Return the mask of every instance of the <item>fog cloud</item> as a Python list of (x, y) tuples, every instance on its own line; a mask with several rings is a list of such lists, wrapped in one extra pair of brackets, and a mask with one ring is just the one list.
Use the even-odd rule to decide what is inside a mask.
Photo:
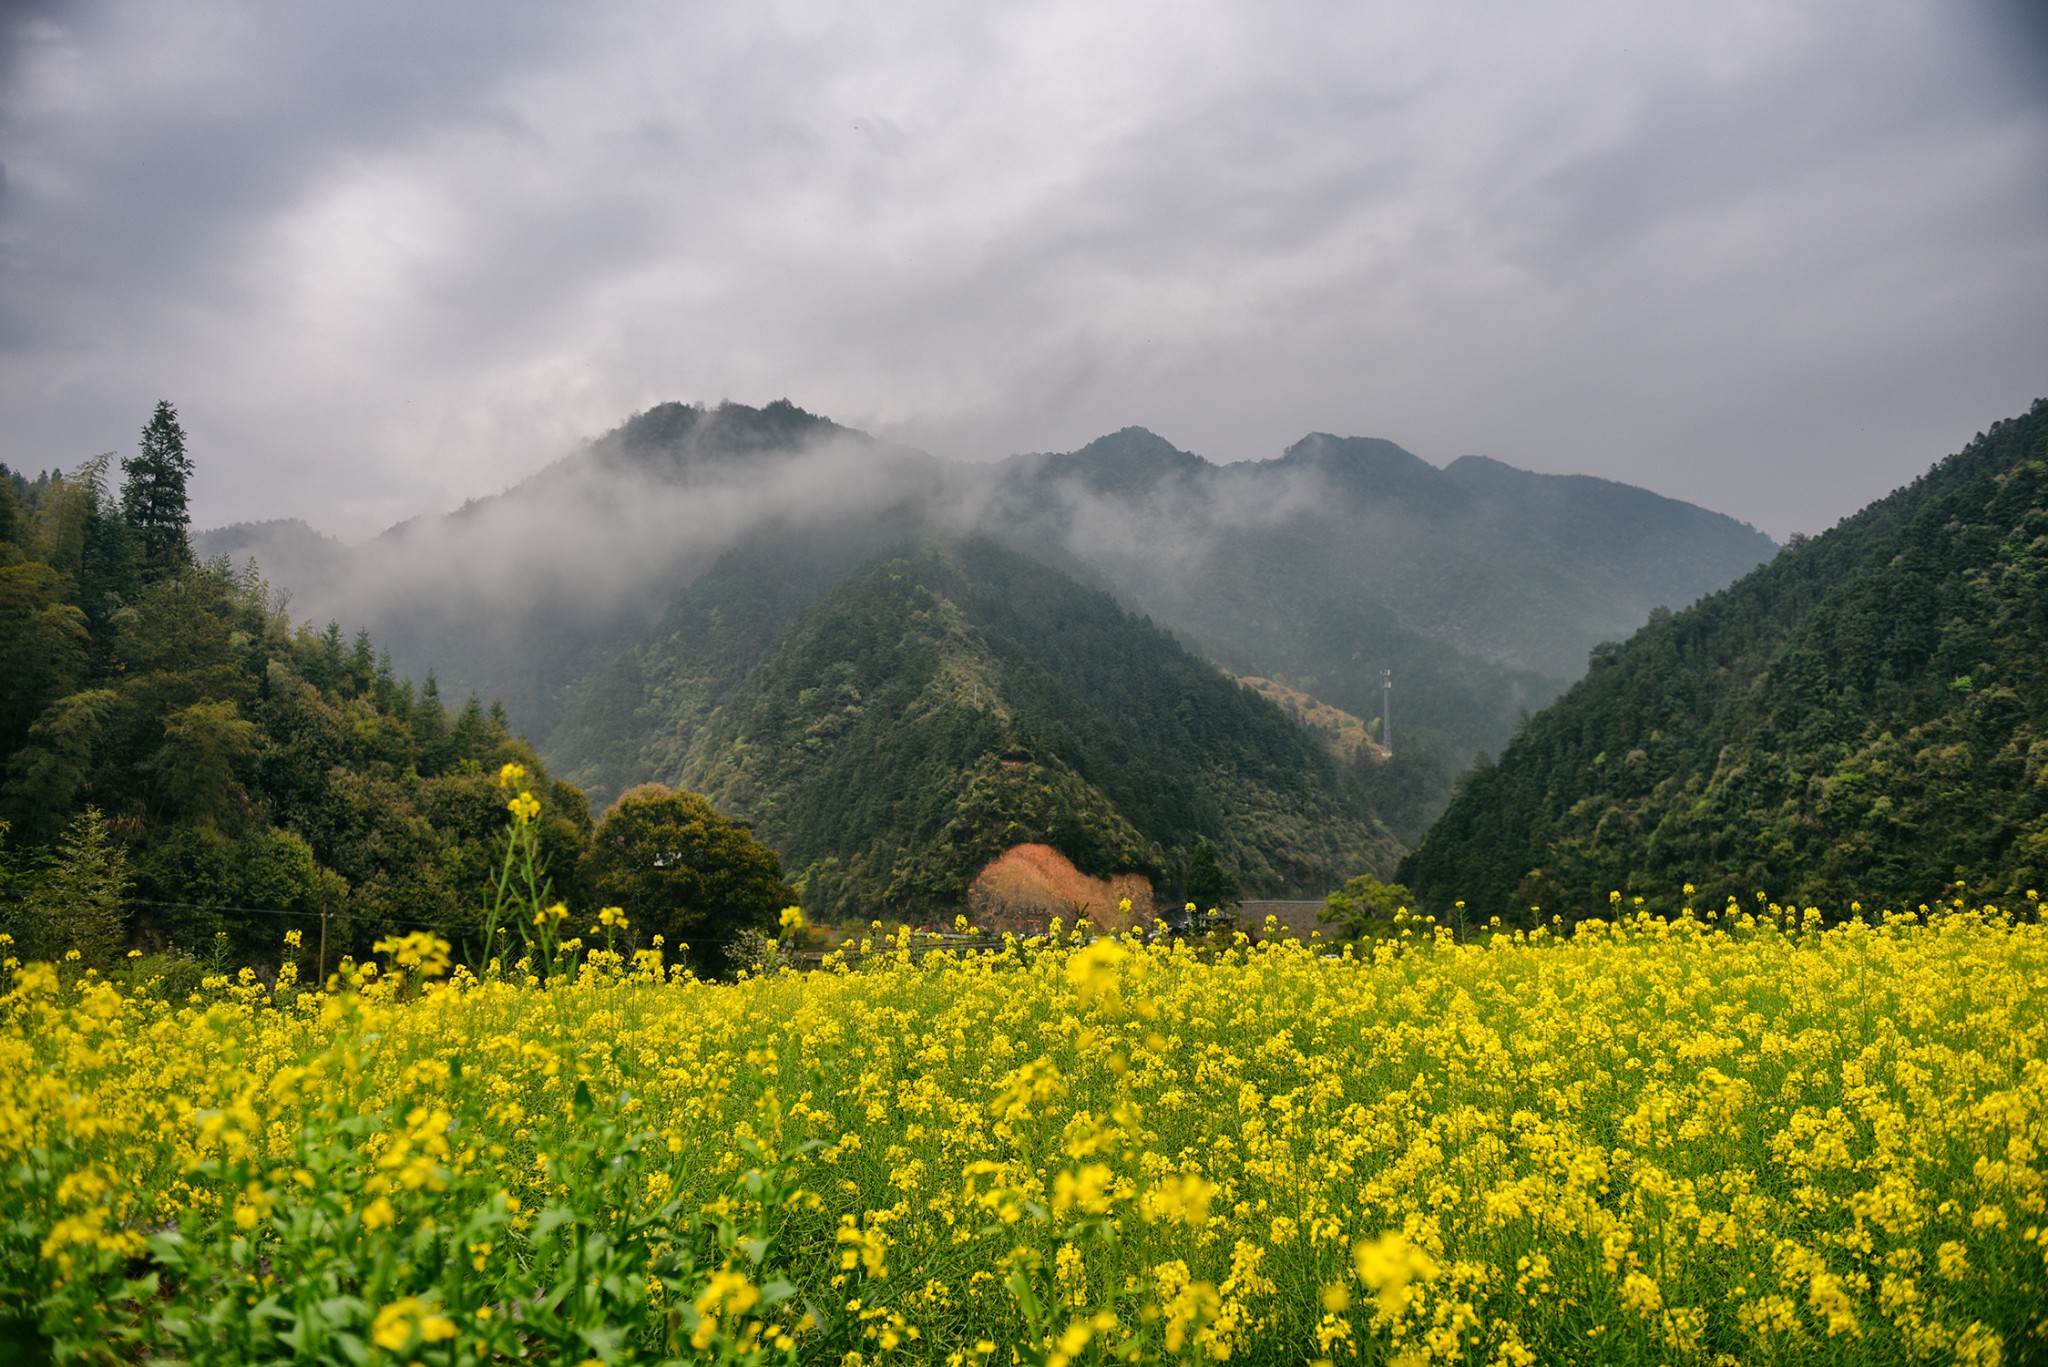
[(1464, 452), (1640, 483), (1785, 533), (1823, 528), (2048, 389), (2048, 109), (2026, 6), (1898, 0), (1662, 8), (1579, 0), (1564, 6), (905, 5), (889, 7), (661, 5), (30, 6), (0, 32), (0, 383), (9, 465), (30, 470), (129, 445), (159, 396), (179, 403), (199, 465), (194, 508), (201, 523), (295, 514), (351, 538), (506, 487), (650, 403), (777, 397), (950, 458), (1069, 448), (1135, 422), (1219, 462), (1273, 455), (1309, 430), (1387, 436), (1441, 464)]

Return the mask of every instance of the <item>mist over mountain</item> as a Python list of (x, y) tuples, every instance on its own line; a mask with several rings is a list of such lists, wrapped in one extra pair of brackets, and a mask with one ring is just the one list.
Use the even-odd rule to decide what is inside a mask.
[(1455, 776), (1479, 752), (1498, 751), (1523, 717), (1556, 696), (1582, 670), (1590, 646), (1634, 630), (1655, 607), (1684, 605), (1753, 567), (1775, 549), (1767, 537), (1727, 517), (1608, 480), (1531, 474), (1486, 458), (1466, 457), (1441, 470), (1385, 440), (1310, 435), (1273, 460), (1215, 466), (1143, 429), (1129, 428), (1070, 453), (1021, 456), (999, 465), (985, 518), (994, 535), (1104, 584), (1123, 601), (1176, 629), (1192, 648), (1236, 673), (1273, 676), (1354, 715), (1378, 717), (1381, 670), (1393, 672), (1394, 760), (1356, 766), (1395, 833), (1413, 842), (1447, 799)]
[[(1636, 627), (1655, 606), (1681, 606), (1760, 563), (1776, 550), (1770, 539), (1733, 519), (1626, 485), (1589, 477), (1540, 475), (1470, 455), (1441, 470), (1385, 440), (1310, 434), (1274, 460), (1213, 465), (1140, 428), (1128, 428), (1070, 454), (1016, 457), (999, 468), (995, 526), (1063, 548), (1097, 566), (1137, 599), (1194, 603), (1243, 577), (1248, 560), (1281, 564), (1291, 580), (1333, 588), (1382, 607), (1401, 628), (1506, 667), (1562, 681), (1577, 677), (1590, 644)], [(1253, 622), (1236, 631), (1219, 622), (1215, 634), (1233, 638)]]
[(2048, 877), (2048, 689), (2038, 664), (2048, 646), (2048, 399), (2023, 416), (1998, 423), (1918, 479), (1686, 611), (1658, 615), (1622, 645), (1597, 651), (1589, 674), (1518, 735), (1496, 764), (1475, 769), (1401, 873), (1435, 910), (1462, 898), (1476, 915), (1526, 916), (1531, 904), (1572, 917), (1604, 905), (1611, 890), (1668, 899), (1690, 882), (1702, 907), (1758, 894), (1841, 913), (1850, 901), (1912, 907), (1967, 883), (1971, 897), (2023, 900)]
[(511, 488), (442, 516), (413, 518), (358, 546), (343, 547), (300, 523), (238, 524), (194, 537), (199, 555), (253, 556), (273, 586), (288, 591), (295, 616), (368, 626), (406, 676), (436, 675), (444, 693), (499, 698), (522, 731), (543, 734), (559, 720), (566, 690), (637, 638), (704, 567), (744, 536), (759, 532), (800, 538), (825, 527), (883, 519), (928, 497), (935, 483), (932, 457), (888, 445), (779, 401), (763, 407), (660, 404)]
[[(1521, 718), (1565, 688), (1596, 642), (1627, 634), (1657, 606), (1680, 606), (1736, 577), (1771, 553), (1768, 538), (1726, 517), (1607, 480), (1536, 475), (1472, 456), (1441, 470), (1385, 440), (1310, 435), (1273, 460), (1216, 465), (1136, 427), (1071, 452), (1023, 455), (990, 466), (951, 462), (879, 441), (781, 401), (765, 406), (660, 404), (508, 490), (442, 517), (413, 519), (360, 546), (345, 547), (299, 523), (244, 524), (196, 537), (200, 553), (253, 556), (299, 616), (369, 627), (404, 675), (435, 674), (443, 694), (502, 698), (516, 727), (577, 745), (578, 764), (619, 783), (679, 777), (679, 756), (652, 739), (634, 753), (669, 766), (631, 774), (606, 768), (617, 738), (584, 735), (588, 693), (622, 687), (636, 648), (720, 556), (803, 556), (772, 592), (792, 608), (888, 544), (982, 534), (1109, 592), (1230, 673), (1272, 678), (1359, 717), (1379, 718), (1381, 670), (1394, 674), (1395, 758), (1358, 752), (1350, 774), (1401, 838), (1417, 839), (1475, 752), (1498, 750)], [(704, 703), (681, 687), (662, 735), (709, 722)], [(738, 669), (700, 652), (692, 669)]]

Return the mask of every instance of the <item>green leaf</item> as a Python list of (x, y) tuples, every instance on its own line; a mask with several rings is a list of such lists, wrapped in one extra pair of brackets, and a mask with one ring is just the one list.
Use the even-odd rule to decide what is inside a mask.
[(600, 1328), (576, 1330), (576, 1336), (590, 1348), (592, 1353), (608, 1363), (619, 1360), (628, 1330), (623, 1326), (609, 1325)]
[(323, 1299), (315, 1303), (311, 1309), (329, 1323), (339, 1325), (348, 1323), (359, 1317), (368, 1319), (368, 1306), (363, 1300), (354, 1297), (342, 1296)]

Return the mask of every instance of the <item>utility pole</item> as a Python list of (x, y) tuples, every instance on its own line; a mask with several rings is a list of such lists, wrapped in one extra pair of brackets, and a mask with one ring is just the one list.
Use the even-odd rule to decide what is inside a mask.
[(325, 971), (328, 911), (323, 907), (320, 913), (320, 935), (318, 981), (321, 991), (325, 990), (327, 978)]
[(1393, 688), (1390, 668), (1384, 668), (1380, 671), (1382, 699), (1382, 745), (1389, 759), (1393, 755), (1391, 713), (1391, 693)]

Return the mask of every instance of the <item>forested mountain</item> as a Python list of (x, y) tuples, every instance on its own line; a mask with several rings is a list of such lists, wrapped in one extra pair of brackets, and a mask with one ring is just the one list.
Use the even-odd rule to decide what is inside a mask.
[(731, 552), (679, 598), (660, 627), (591, 685), (548, 745), (560, 766), (600, 797), (645, 777), (701, 790), (742, 817), (784, 855), (810, 909), (847, 916), (950, 909), (980, 868), (1020, 842), (1049, 843), (1089, 875), (1140, 872), (1177, 888), (1185, 854), (1204, 837), (1251, 891), (1316, 894), (1353, 869), (1390, 869), (1399, 851), (1311, 737), (1269, 702), (1183, 651), (1165, 632), (1121, 610), (1112, 598), (985, 538), (911, 543), (874, 554), (868, 538), (849, 536), (792, 545), (765, 538)]
[[(548, 783), (530, 747), (509, 735), (501, 712), (475, 701), (450, 709), (430, 675), (421, 689), (397, 676), (366, 633), (294, 628), (255, 576), (191, 557), (183, 525), (183, 466), (168, 479), (151, 474), (130, 460), (118, 498), (104, 457), (71, 474), (27, 481), (0, 469), (0, 854), (0, 927), (16, 937), (14, 953), (55, 957), (82, 943), (104, 957), (129, 943), (202, 949), (223, 931), (238, 959), (273, 958), (288, 929), (314, 937), (326, 913), (331, 965), (393, 928), (431, 927), (459, 942), (475, 928), (507, 817), (497, 767), (523, 762), (545, 799), (541, 843), (567, 875), (588, 837), (588, 811), (575, 789)], [(81, 933), (85, 910), (100, 928)]]
[(1416, 840), (1475, 751), (1499, 749), (1522, 715), (1553, 697), (1576, 675), (1591, 644), (1629, 632), (1657, 605), (1679, 606), (1732, 580), (1771, 552), (1767, 538), (1727, 518), (1608, 481), (1535, 475), (1469, 456), (1441, 470), (1385, 441), (1311, 435), (1276, 460), (1217, 466), (1134, 427), (1067, 454), (1021, 456), (991, 467), (953, 463), (885, 445), (780, 401), (767, 407), (659, 405), (505, 493), (443, 518), (408, 522), (363, 547), (345, 548), (296, 523), (233, 527), (199, 538), (202, 554), (253, 555), (299, 615), (365, 625), (391, 649), (400, 671), (504, 699), (514, 724), (536, 735), (557, 734), (571, 693), (616, 685), (597, 676), (655, 625), (678, 594), (728, 550), (751, 543), (855, 548), (908, 536), (989, 535), (1100, 587), (1176, 632), (1191, 649), (1234, 673), (1272, 678), (1362, 718), (1380, 715), (1379, 671), (1394, 671), (1397, 740), (1392, 761), (1358, 758), (1352, 775), (1401, 838)]
[(1587, 676), (1525, 728), (1495, 764), (1473, 772), (1400, 875), (1436, 911), (1462, 897), (1473, 915), (1581, 914), (1617, 891), (1669, 899), (1689, 881), (1702, 905), (1758, 893), (1841, 912), (1850, 903), (1915, 906), (1967, 881), (1971, 893), (2017, 899), (2048, 881), (2048, 687), (2039, 665), (2048, 649), (2048, 399), (2024, 416), (1999, 423), (1921, 478), (1684, 612), (1659, 614), (1623, 645), (1595, 650)]

